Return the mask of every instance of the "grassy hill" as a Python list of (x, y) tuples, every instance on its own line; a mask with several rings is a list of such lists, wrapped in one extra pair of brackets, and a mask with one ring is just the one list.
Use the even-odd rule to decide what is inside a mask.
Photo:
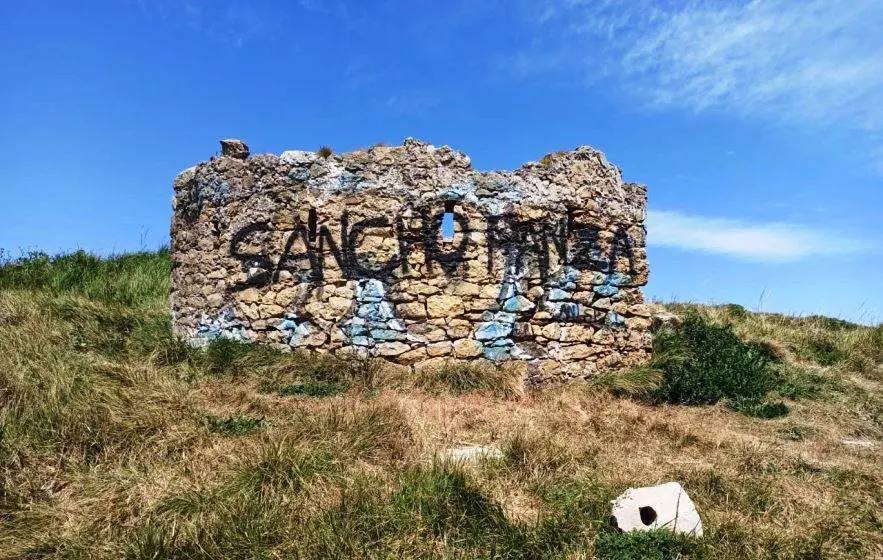
[[(608, 375), (591, 382), (526, 391), (502, 369), (452, 367), (412, 380), (379, 363), (288, 354), (222, 341), (201, 352), (184, 347), (172, 334), (165, 307), (170, 265), (167, 252), (130, 254), (104, 261), (81, 253), (51, 259), (38, 253), (0, 268), (0, 557), (17, 558), (633, 558), (878, 558), (883, 556), (883, 453), (883, 330), (829, 318), (750, 313), (738, 306), (669, 305), (685, 318), (682, 326), (657, 333), (654, 362), (647, 367)], [(608, 525), (609, 501), (630, 486), (644, 486), (671, 480), (681, 481), (697, 505), (707, 530), (703, 539), (675, 538), (665, 533), (618, 534)], [(437, 450), (463, 443), (499, 444), (505, 458), (468, 467), (434, 462)]]

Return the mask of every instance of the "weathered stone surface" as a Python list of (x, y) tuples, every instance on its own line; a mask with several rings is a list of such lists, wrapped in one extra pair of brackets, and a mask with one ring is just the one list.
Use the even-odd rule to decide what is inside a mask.
[(458, 339), (453, 344), (453, 353), (456, 358), (474, 358), (479, 356), (482, 354), (483, 348), (482, 344), (478, 341), (469, 339)]
[(436, 295), (427, 297), (426, 304), (426, 312), (428, 317), (454, 317), (462, 314), (466, 311), (463, 305), (462, 298), (448, 295)]
[(645, 531), (663, 529), (673, 532), (702, 537), (703, 531), (702, 523), (694, 504), (678, 482), (670, 482), (656, 486), (629, 489), (612, 501), (612, 514), (619, 529), (625, 532), (636, 530)]
[(222, 155), (225, 156), (244, 160), (248, 158), (249, 154), (249, 148), (242, 140), (234, 139), (226, 139), (220, 141)]
[(501, 460), (504, 456), (503, 452), (496, 446), (472, 445), (466, 445), (439, 451), (436, 456), (441, 461), (460, 463), (464, 463), (483, 460)]
[[(473, 171), (467, 155), (409, 138), (402, 146), (372, 148), (341, 155), (299, 151), (251, 156), (244, 141), (224, 139), (220, 156), (184, 171), (174, 181), (171, 310), (175, 332), (199, 346), (221, 337), (280, 346), (378, 356), (412, 370), (439, 359), (484, 360), (516, 364), (531, 383), (583, 377), (608, 368), (645, 361), (650, 344), (649, 327), (656, 307), (645, 304), (640, 288), (648, 278), (643, 222), (646, 205), (646, 187), (622, 181), (620, 171), (598, 151), (585, 147), (558, 153), (510, 172)], [(453, 239), (442, 225), (444, 213), (453, 214)]]

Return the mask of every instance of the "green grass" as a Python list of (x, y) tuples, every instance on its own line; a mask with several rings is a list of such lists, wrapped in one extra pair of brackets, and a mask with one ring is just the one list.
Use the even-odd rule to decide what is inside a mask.
[[(688, 316), (682, 328), (658, 334), (653, 362), (587, 383), (518, 393), (503, 369), (450, 365), (409, 380), (373, 361), (275, 350), (220, 339), (203, 350), (190, 349), (173, 335), (167, 311), (169, 255), (165, 251), (98, 259), (82, 253), (53, 258), (35, 254), (0, 268), (0, 558), (677, 558), (710, 559), (875, 558), (881, 548), (879, 489), (882, 483), (876, 450), (842, 446), (840, 439), (883, 440), (883, 407), (877, 385), (883, 360), (883, 330), (821, 317), (796, 318), (748, 312), (739, 307), (669, 306)], [(707, 534), (699, 540), (660, 533), (620, 534), (609, 525), (610, 501), (626, 488), (680, 480), (699, 508)], [(433, 463), (435, 450), (465, 442), (499, 444), (505, 459), (472, 466)], [(693, 406), (712, 402), (729, 403), (729, 407)]]
[(255, 418), (244, 416), (230, 416), (222, 420), (210, 416), (208, 420), (210, 431), (225, 436), (235, 436), (246, 435), (265, 427), (266, 423), (263, 418)]
[(54, 294), (65, 293), (78, 294), (94, 300), (141, 308), (154, 306), (158, 303), (165, 305), (165, 298), (168, 292), (171, 263), (167, 248), (156, 252), (143, 252), (126, 254), (106, 259), (82, 251), (53, 257), (41, 252), (33, 252), (12, 260), (0, 251), (0, 289), (42, 289)]

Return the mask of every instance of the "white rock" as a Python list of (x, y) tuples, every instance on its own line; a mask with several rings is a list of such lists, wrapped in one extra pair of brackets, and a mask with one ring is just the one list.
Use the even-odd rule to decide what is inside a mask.
[(442, 461), (455, 462), (466, 462), (485, 459), (503, 459), (503, 452), (498, 448), (494, 446), (470, 445), (469, 445), (442, 450), (437, 453), (437, 457)]
[(872, 440), (860, 440), (848, 439), (844, 439), (840, 442), (845, 445), (852, 446), (871, 448), (876, 446), (876, 442)]
[(630, 488), (613, 501), (613, 515), (619, 528), (623, 531), (665, 529), (678, 533), (701, 536), (703, 532), (701, 520), (694, 504), (678, 482), (669, 482), (658, 486), (638, 488)]

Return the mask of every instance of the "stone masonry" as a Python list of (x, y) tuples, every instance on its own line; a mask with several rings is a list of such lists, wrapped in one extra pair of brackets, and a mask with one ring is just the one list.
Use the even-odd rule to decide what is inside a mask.
[(201, 345), (222, 337), (295, 349), (377, 356), (408, 367), (429, 367), (447, 360), (485, 360), (515, 364), (529, 383), (588, 376), (612, 368), (644, 361), (649, 355), (651, 306), (644, 304), (641, 288), (648, 276), (645, 246), (646, 187), (622, 181), (620, 170), (589, 146), (551, 154), (511, 172), (474, 171), (466, 154), (407, 138), (402, 146), (379, 146), (344, 154), (298, 151), (250, 156), (247, 145), (238, 140), (222, 140), (222, 154), (181, 173), (174, 181), (171, 308), (175, 331), (192, 344)]

